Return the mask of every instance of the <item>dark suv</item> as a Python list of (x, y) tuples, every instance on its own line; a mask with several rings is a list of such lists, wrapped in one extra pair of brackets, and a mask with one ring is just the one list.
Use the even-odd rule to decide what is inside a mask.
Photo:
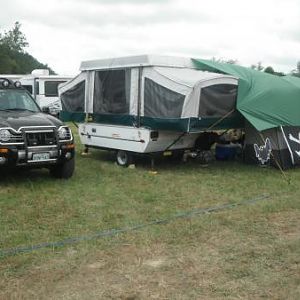
[(14, 82), (5, 78), (0, 78), (0, 168), (21, 166), (36, 167), (45, 167), (49, 169), (52, 176), (59, 178), (67, 178), (71, 177), (74, 171), (74, 156), (75, 152), (73, 136), (69, 127), (64, 125), (60, 120), (48, 114), (42, 112), (38, 105), (27, 91), (21, 86), (20, 82)]

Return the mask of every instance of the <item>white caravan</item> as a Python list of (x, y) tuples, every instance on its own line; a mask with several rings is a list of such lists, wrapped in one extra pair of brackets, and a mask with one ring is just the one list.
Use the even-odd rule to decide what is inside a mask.
[(58, 114), (61, 109), (61, 104), (58, 95), (58, 84), (64, 83), (73, 77), (67, 76), (49, 75), (49, 70), (45, 69), (34, 69), (30, 75), (24, 75), (18, 79), (21, 83), (23, 87), (27, 89), (32, 95), (41, 108), (45, 107), (49, 108), (49, 112), (54, 115), (58, 115)]
[(116, 158), (119, 165), (127, 165), (131, 162), (133, 154), (144, 153), (153, 154), (167, 151), (175, 151), (195, 148), (198, 141), (202, 139), (201, 132), (223, 127), (229, 128), (240, 127), (240, 124), (236, 125), (239, 118), (235, 112), (238, 79), (231, 76), (197, 70), (192, 59), (173, 57), (145, 55), (140, 56), (115, 58), (82, 62), (79, 75), (70, 81), (59, 86), (59, 93), (62, 104), (61, 118), (66, 121), (79, 121), (79, 134), (81, 141), (87, 148), (92, 147), (113, 150), (117, 152)]

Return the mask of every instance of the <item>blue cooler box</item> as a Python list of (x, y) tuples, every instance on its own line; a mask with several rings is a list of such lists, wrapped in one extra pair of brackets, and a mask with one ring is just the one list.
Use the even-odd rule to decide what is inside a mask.
[(237, 145), (231, 144), (217, 144), (215, 150), (215, 156), (217, 160), (234, 160), (237, 152)]

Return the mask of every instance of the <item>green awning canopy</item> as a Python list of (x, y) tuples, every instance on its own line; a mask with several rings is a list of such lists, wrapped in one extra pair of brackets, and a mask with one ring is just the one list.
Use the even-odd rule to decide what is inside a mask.
[(300, 126), (300, 79), (290, 76), (280, 77), (241, 66), (200, 59), (193, 59), (197, 69), (206, 71), (222, 73), (231, 75), (239, 79), (237, 103), (237, 109), (257, 130), (261, 131), (280, 126)]

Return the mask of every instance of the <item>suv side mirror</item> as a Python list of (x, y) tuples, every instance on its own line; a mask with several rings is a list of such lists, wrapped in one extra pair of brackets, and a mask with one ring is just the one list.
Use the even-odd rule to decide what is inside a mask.
[(48, 114), (50, 114), (50, 108), (46, 106), (44, 107), (42, 107), (42, 112)]

